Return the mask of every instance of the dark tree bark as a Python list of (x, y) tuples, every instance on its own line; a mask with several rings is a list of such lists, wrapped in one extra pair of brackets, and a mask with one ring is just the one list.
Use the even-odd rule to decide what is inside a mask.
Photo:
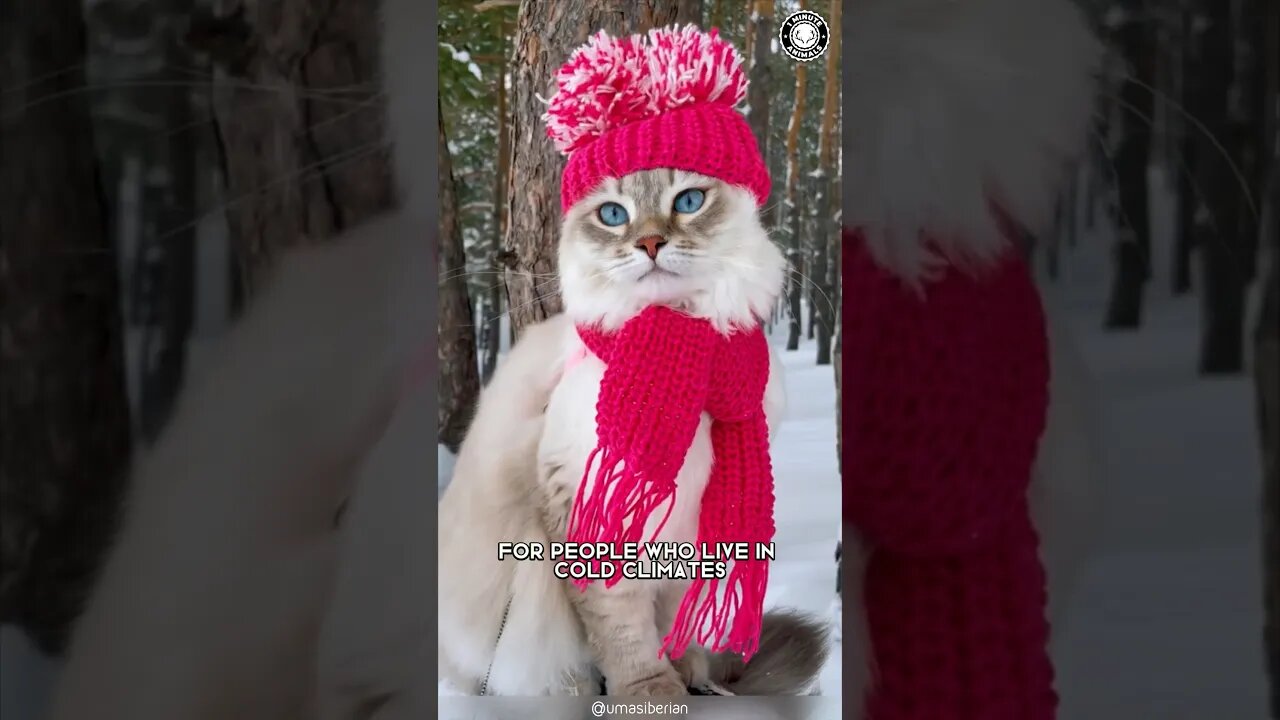
[(838, 254), (840, 229), (835, 217), (834, 198), (839, 197), (836, 158), (840, 128), (837, 121), (840, 102), (840, 72), (842, 4), (839, 0), (832, 0), (827, 19), (831, 33), (831, 42), (827, 50), (823, 113), (819, 141), (819, 186), (816, 194), (818, 241), (812, 278), (826, 296), (814, 302), (817, 318), (817, 365), (832, 363), (831, 342), (836, 329), (834, 308), (839, 302), (837, 294), (839, 261)]
[(1231, 118), (1231, 87), (1240, 81), (1234, 65), (1234, 27), (1229, 3), (1206, 3), (1203, 10), (1209, 23), (1201, 38), (1201, 59), (1197, 72), (1197, 106), (1204, 129), (1196, 133), (1195, 163), (1193, 170), (1204, 201), (1203, 221), (1195, 224), (1196, 242), (1202, 266), (1202, 331), (1199, 368), (1203, 374), (1239, 373), (1244, 366), (1244, 316), (1247, 288), (1252, 272), (1253, 225), (1246, 220), (1248, 214), (1242, 203), (1243, 192), (1252, 192), (1252, 188), (1242, 187), (1237, 171), (1240, 167), (1241, 135)]
[(439, 112), (439, 179), (441, 258), (441, 276), (445, 278), (439, 289), (438, 346), (439, 371), (438, 384), (438, 441), (456, 453), (465, 435), (480, 389), (480, 380), (476, 354), (475, 324), (465, 271), (467, 261), (458, 214), (457, 200), (442, 108)]
[(1271, 245), (1269, 269), (1262, 278), (1262, 302), (1254, 337), (1254, 366), (1258, 428), (1263, 472), (1263, 523), (1264, 641), (1271, 695), (1271, 717), (1280, 719), (1280, 377), (1276, 377), (1280, 370), (1280, 161), (1273, 163), (1270, 196), (1262, 238)]
[[(1177, 116), (1176, 148), (1178, 155), (1172, 160), (1177, 171), (1175, 187), (1176, 213), (1172, 258), (1171, 291), (1176, 296), (1185, 294), (1193, 290), (1194, 223), (1195, 211), (1200, 202), (1191, 173), (1196, 145), (1194, 134), (1198, 131), (1185, 117)], [(1199, 60), (1197, 40), (1193, 28), (1195, 13), (1194, 8), (1188, 7), (1180, 11), (1180, 46), (1177, 94), (1183, 108), (1192, 113), (1196, 111), (1197, 92), (1194, 80)]]
[(521, 2), (513, 44), (510, 131), (511, 154), (507, 226), (503, 254), (508, 312), (513, 336), (518, 338), (522, 329), (559, 313), (563, 308), (557, 284), (547, 280), (556, 272), (556, 249), (559, 227), (559, 183), (565, 160), (546, 137), (541, 117), (546, 107), (540, 98), (550, 97), (555, 91), (554, 74), (572, 51), (598, 29), (620, 36), (669, 24), (678, 16), (679, 4), (676, 0), (647, 0), (625, 3), (620, 0), (558, 0), (554, 2)]
[[(1193, 261), (1195, 246), (1194, 218), (1196, 208), (1199, 203), (1189, 170), (1184, 168), (1178, 175), (1176, 195), (1177, 199), (1176, 220), (1173, 259), (1173, 271), (1171, 277), (1171, 290), (1175, 296), (1187, 294), (1193, 289)], [(1185, 135), (1180, 142), (1182, 162), (1187, 167), (1191, 167), (1195, 143), (1189, 135)], [(1184, 133), (1192, 132), (1189, 128)]]
[[(800, 160), (798, 150), (799, 135), (804, 116), (806, 101), (807, 67), (806, 63), (798, 63), (795, 72), (794, 100), (786, 137), (785, 221), (789, 228), (787, 254), (790, 270), (787, 286), (787, 299), (789, 320), (786, 350), (793, 351), (798, 349), (802, 333), (802, 308), (801, 303), (805, 274), (802, 212), (799, 195)], [(800, 7), (805, 8), (802, 1)]]
[(723, 28), (725, 19), (724, 16), (724, 0), (713, 0), (708, 23), (709, 28)]
[(224, 76), (236, 82), (215, 83), (215, 119), (228, 193), (226, 212), (239, 265), (237, 305), (257, 290), (283, 248), (322, 241), (392, 206), (394, 199), (382, 105), (378, 96), (378, 4), (360, 0), (227, 0), (221, 3), (219, 19), (202, 33)]
[[(199, 146), (187, 133), (171, 132), (163, 154), (168, 178), (158, 197), (158, 228), (169, 229), (162, 238), (152, 234), (146, 238), (136, 261), (135, 280), (144, 283), (144, 297), (137, 298), (143, 311), (139, 416), (139, 429), (146, 443), (153, 441), (167, 421), (185, 376), (187, 344), (194, 318), (196, 226), (190, 222), (196, 214), (196, 162)], [(161, 54), (167, 59), (166, 68), (192, 67), (197, 64), (180, 40), (177, 19), (190, 8), (175, 0), (169, 1), (161, 22)], [(191, 91), (185, 87), (150, 96), (164, 99), (159, 114), (170, 128), (185, 128), (190, 126), (194, 116)]]
[(0, 7), (0, 88), (0, 235), (0, 434), (0, 621), (21, 625), (45, 652), (61, 652), (113, 530), (131, 451), (130, 420), (125, 381), (116, 250), (108, 241), (89, 110), (83, 93), (86, 40), (80, 0), (6, 0)]
[(675, 15), (670, 21), (682, 25), (691, 23), (696, 25), (702, 27), (704, 23), (704, 4), (703, 0), (678, 0)]
[(1260, 240), (1270, 251), (1270, 266), (1263, 277), (1262, 304), (1255, 331), (1254, 362), (1259, 438), (1263, 471), (1263, 524), (1264, 646), (1270, 689), (1270, 713), (1272, 718), (1280, 718), (1280, 146), (1277, 142), (1280, 129), (1280, 3), (1273, 0), (1265, 8), (1265, 36), (1263, 57), (1266, 63), (1264, 96), (1270, 99), (1271, 105), (1265, 122), (1271, 163), (1265, 208), (1260, 229)]
[(1125, 107), (1123, 137), (1114, 161), (1117, 175), (1122, 228), (1114, 250), (1115, 272), (1105, 323), (1108, 329), (1133, 329), (1141, 325), (1144, 286), (1149, 276), (1150, 236), (1148, 170), (1152, 138), (1149, 120), (1152, 116), (1154, 98), (1149, 89), (1154, 80), (1154, 31), (1148, 21), (1131, 20), (1118, 31), (1118, 40), (1131, 71), (1141, 83), (1127, 81), (1121, 92), (1121, 100)]
[(501, 255), (507, 217), (508, 204), (506, 194), (510, 161), (510, 138), (508, 130), (509, 118), (505, 77), (507, 72), (506, 26), (504, 22), (499, 29), (503, 44), (500, 52), (495, 87), (498, 128), (498, 158), (495, 172), (493, 236), (491, 254), (493, 275), (486, 278), (488, 289), (485, 306), (489, 315), (484, 320), (483, 337), (482, 382), (487, 383), (496, 369), (501, 343), (501, 309), (504, 295), (497, 277), (502, 271), (498, 260)]
[[(767, 159), (771, 158), (769, 143), (770, 113), (770, 92), (772, 80), (769, 58), (774, 31), (775, 0), (749, 0), (748, 45), (747, 57), (750, 63), (747, 119), (759, 146), (762, 156)], [(762, 219), (765, 229), (772, 230), (778, 228), (780, 203), (778, 187), (775, 182), (762, 215)], [(771, 166), (774, 177), (778, 176), (776, 169)]]

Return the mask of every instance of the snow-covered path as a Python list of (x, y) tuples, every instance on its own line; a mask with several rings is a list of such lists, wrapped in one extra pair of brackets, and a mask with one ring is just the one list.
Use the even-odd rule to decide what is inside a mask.
[[(1090, 239), (1065, 265), (1066, 276), (1047, 290), (1052, 308), (1072, 328), (1096, 380), (1107, 470), (1103, 538), (1075, 596), (1057, 657), (1063, 720), (1231, 720), (1266, 717), (1261, 631), (1260, 474), (1250, 378), (1202, 379), (1196, 371), (1200, 318), (1197, 297), (1172, 298), (1168, 292), (1168, 249), (1156, 246), (1142, 329), (1131, 333), (1106, 333), (1101, 328), (1110, 273), (1107, 240)], [(1158, 197), (1153, 212), (1155, 241), (1172, 236)]]

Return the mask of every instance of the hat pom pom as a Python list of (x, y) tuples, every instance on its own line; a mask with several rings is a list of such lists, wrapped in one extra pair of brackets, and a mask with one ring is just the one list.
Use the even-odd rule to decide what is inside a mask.
[(746, 96), (748, 81), (742, 67), (743, 59), (734, 46), (719, 37), (718, 31), (703, 32), (693, 25), (651, 30), (648, 34), (616, 39), (601, 31), (573, 53), (556, 75), (558, 88), (543, 118), (547, 125), (547, 132), (560, 152), (568, 154), (616, 127), (655, 116), (680, 107), (708, 103), (736, 107)]

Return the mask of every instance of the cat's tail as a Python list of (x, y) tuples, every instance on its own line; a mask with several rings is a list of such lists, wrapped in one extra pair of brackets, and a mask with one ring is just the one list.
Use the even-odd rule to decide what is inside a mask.
[(735, 695), (756, 696), (791, 696), (816, 694), (820, 674), (830, 652), (831, 642), (828, 624), (819, 618), (790, 609), (765, 612), (759, 648), (749, 663), (743, 663), (741, 655), (734, 653), (719, 653), (710, 655), (709, 674), (712, 690), (717, 686)]

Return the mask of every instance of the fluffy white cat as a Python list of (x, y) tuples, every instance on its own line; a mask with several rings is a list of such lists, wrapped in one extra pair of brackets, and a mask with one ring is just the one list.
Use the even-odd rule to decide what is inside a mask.
[[(500, 539), (546, 543), (563, 538), (564, 523), (588, 458), (596, 445), (595, 406), (604, 365), (591, 355), (569, 365), (566, 361), (584, 350), (573, 323), (616, 328), (652, 303), (679, 307), (725, 330), (767, 316), (781, 291), (787, 262), (760, 225), (754, 198), (747, 190), (691, 173), (658, 169), (611, 179), (571, 208), (564, 219), (558, 266), (567, 311), (520, 341), (498, 373), (504, 384), (489, 389), (461, 451), (453, 480), (441, 502), (440, 665), (442, 680), (463, 692), (518, 695), (596, 693), (595, 669), (607, 676), (610, 695), (684, 694), (690, 682), (725, 679), (727, 659), (713, 658), (706, 669), (696, 648), (675, 666), (657, 656), (661, 637), (670, 627), (662, 608), (681, 597), (687, 582), (624, 581), (607, 592), (590, 589), (583, 596), (551, 576), (549, 564), (500, 562), (475, 548), (493, 548)], [(797, 693), (811, 685), (825, 650), (803, 621), (776, 616), (766, 619), (766, 638), (747, 675), (734, 676), (735, 688)], [(559, 375), (536, 428), (536, 467), (494, 468), (493, 421), (510, 437), (528, 438), (505, 407), (489, 416), (486, 403), (505, 406), (510, 398), (505, 374), (526, 369), (533, 363), (554, 365)], [(676, 482), (681, 491), (660, 540), (695, 542), (698, 511), (711, 466), (710, 420), (705, 416)], [(776, 355), (764, 404), (773, 430), (785, 401)], [(667, 228), (666, 245), (648, 255), (636, 243), (652, 222)], [(810, 657), (797, 663), (798, 648), (779, 655), (769, 639), (786, 630)], [(617, 203), (630, 220), (622, 227), (608, 227), (596, 217), (601, 207)], [(686, 192), (700, 192), (701, 206), (691, 214), (672, 211), (675, 198)], [(583, 633), (583, 623), (608, 642), (589, 643)], [(752, 683), (768, 675), (770, 686)]]

